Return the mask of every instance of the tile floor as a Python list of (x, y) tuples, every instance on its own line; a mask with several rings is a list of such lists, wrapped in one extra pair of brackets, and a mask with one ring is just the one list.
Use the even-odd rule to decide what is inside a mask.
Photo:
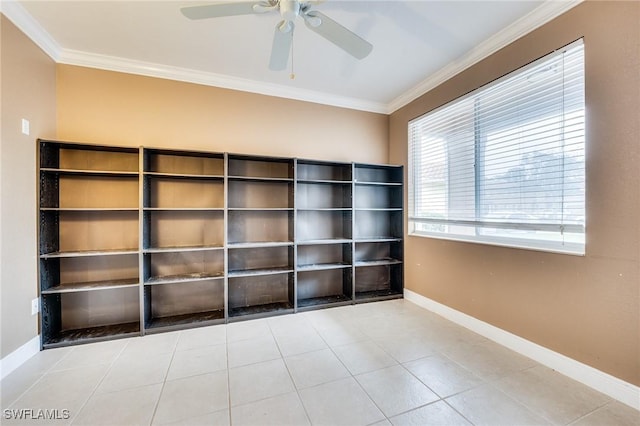
[[(2, 424), (145, 425), (151, 424), (196, 425), (470, 425), (640, 425), (640, 413), (597, 392), (404, 300), (394, 300), (189, 330), (44, 351), (39, 353), (1, 382)], [(34, 417), (48, 413), (60, 418), (55, 421), (10, 419), (21, 409), (31, 410)]]

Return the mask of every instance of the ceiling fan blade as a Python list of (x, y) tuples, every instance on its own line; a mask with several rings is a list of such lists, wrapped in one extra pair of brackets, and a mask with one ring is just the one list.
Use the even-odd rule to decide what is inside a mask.
[(221, 17), (253, 14), (262, 12), (260, 6), (264, 6), (259, 2), (255, 0), (250, 2), (222, 2), (206, 5), (183, 7), (180, 11), (188, 18), (194, 20)]
[(325, 15), (317, 11), (310, 11), (302, 15), (307, 27), (320, 35), (348, 53), (358, 59), (362, 59), (369, 55), (373, 48), (371, 44), (359, 36)]
[(291, 22), (282, 21), (276, 26), (274, 34), (271, 54), (269, 66), (269, 69), (273, 71), (280, 71), (285, 69), (287, 65), (293, 36), (294, 24)]

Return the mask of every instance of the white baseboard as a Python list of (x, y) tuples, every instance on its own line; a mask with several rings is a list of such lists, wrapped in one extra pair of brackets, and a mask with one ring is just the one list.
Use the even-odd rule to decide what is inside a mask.
[(475, 318), (405, 288), (404, 293), (405, 299), (412, 302), (449, 320), (508, 348), (522, 355), (532, 359), (569, 377), (640, 411), (640, 387), (636, 386), (568, 357)]
[(0, 380), (4, 378), (40, 351), (40, 336), (39, 334), (17, 349), (0, 360)]

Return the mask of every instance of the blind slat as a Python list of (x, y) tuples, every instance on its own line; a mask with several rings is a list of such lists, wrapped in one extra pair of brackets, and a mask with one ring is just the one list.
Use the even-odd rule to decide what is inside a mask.
[(529, 239), (536, 248), (584, 254), (585, 200), (585, 117), (584, 94), (584, 45), (580, 40), (564, 48), (409, 123), (409, 216), (410, 232), (417, 235), (428, 235), (492, 243), (501, 240), (518, 242), (513, 245), (520, 246)]

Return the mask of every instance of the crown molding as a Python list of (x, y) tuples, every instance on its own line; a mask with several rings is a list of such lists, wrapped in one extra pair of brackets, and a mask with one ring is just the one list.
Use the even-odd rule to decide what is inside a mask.
[(386, 114), (387, 110), (387, 104), (346, 97), (281, 85), (262, 82), (225, 75), (129, 59), (66, 49), (61, 49), (57, 63), (66, 64), (160, 78), (211, 86), (283, 98), (371, 112)]
[(489, 38), (458, 59), (453, 61), (418, 84), (408, 91), (397, 97), (388, 104), (387, 113), (391, 114), (429, 91), (499, 50), (581, 3), (584, 0), (548, 0), (531, 12)]
[(92, 53), (62, 48), (51, 36), (16, 0), (0, 0), (0, 11), (49, 56), (58, 63), (94, 68), (192, 83), (320, 104), (375, 113), (390, 114), (456, 75), (514, 41), (581, 3), (584, 0), (548, 0), (530, 13), (474, 48), (462, 57), (452, 62), (409, 90), (387, 103), (379, 102), (347, 97), (282, 85), (262, 82), (225, 75)]
[(42, 50), (52, 59), (57, 62), (61, 49), (59, 45), (43, 27), (15, 0), (0, 0), (0, 12), (3, 14), (24, 33)]

